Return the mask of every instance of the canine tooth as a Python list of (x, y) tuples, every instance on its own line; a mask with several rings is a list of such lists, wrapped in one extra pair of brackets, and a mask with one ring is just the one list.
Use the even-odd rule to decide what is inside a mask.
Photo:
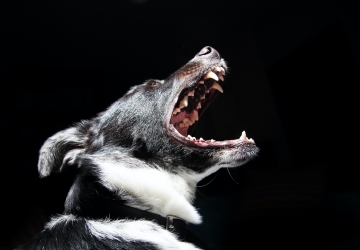
[(199, 102), (196, 108), (199, 109), (201, 108), (201, 103)]
[(186, 96), (180, 101), (179, 106), (180, 109), (184, 107), (187, 107), (188, 105), (188, 96)]
[(180, 108), (175, 108), (173, 112), (173, 114), (176, 114), (180, 112)]
[(200, 139), (200, 141), (204, 141), (204, 139), (200, 137), (199, 141)]
[(211, 86), (211, 89), (215, 89), (222, 93), (223, 93), (223, 90), (221, 86), (216, 82)]
[(255, 143), (253, 139), (251, 138), (247, 140), (250, 142)]
[(243, 141), (247, 140), (247, 139), (245, 131), (243, 131), (240, 137), (240, 140), (245, 140)]
[(223, 67), (219, 67), (221, 68), (220, 73), (221, 75), (225, 75), (225, 69)]
[(194, 91), (196, 90), (193, 90), (191, 91), (186, 95), (190, 96), (194, 96)]
[(219, 75), (219, 79), (222, 81), (224, 81), (224, 79), (223, 75)]
[(213, 71), (216, 72), (221, 72), (221, 68), (219, 67), (215, 67)]
[(220, 80), (218, 78), (218, 77), (214, 72), (210, 71), (204, 76), (204, 79), (212, 78), (213, 79), (216, 81)]

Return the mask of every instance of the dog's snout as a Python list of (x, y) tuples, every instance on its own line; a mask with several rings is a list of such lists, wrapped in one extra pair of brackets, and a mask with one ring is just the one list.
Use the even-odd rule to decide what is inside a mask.
[(214, 58), (214, 57), (216, 58), (220, 58), (220, 56), (218, 52), (213, 48), (209, 46), (207, 46), (202, 49), (201, 50), (196, 56), (197, 57), (201, 57)]

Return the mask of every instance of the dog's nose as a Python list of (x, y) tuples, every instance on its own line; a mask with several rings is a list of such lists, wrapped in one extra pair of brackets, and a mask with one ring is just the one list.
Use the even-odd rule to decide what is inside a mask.
[(200, 57), (205, 58), (203, 57), (212, 58), (220, 58), (220, 56), (218, 52), (213, 48), (209, 46), (207, 46), (202, 49), (201, 50), (196, 56), (196, 57)]

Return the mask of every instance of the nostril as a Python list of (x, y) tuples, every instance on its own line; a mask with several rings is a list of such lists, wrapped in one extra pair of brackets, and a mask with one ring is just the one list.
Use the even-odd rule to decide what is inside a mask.
[(199, 57), (199, 59), (216, 59), (214, 58), (220, 59), (220, 56), (218, 52), (213, 48), (209, 46), (207, 46), (202, 49), (201, 50), (196, 56), (197, 57)]
[(209, 54), (212, 52), (212, 48), (209, 46), (207, 46), (202, 49), (201, 50), (198, 54), (198, 56), (201, 56)]

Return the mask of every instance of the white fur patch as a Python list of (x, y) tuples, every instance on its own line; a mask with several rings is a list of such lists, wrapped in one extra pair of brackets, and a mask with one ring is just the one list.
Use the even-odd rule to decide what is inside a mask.
[(88, 220), (87, 223), (88, 226), (93, 235), (101, 239), (108, 239), (117, 240), (115, 239), (131, 242), (137, 241), (148, 242), (157, 246), (161, 249), (167, 250), (171, 249), (192, 250), (200, 250), (191, 244), (179, 241), (176, 236), (153, 222), (149, 221), (144, 221), (140, 220), (134, 221), (119, 220), (113, 221), (108, 221), (106, 220), (102, 221)]
[(202, 173), (195, 173), (188, 176), (187, 178), (191, 178), (192, 179), (197, 183), (206, 177), (214, 173), (219, 170), (222, 166), (218, 165), (216, 166), (214, 166), (207, 169)]
[(46, 224), (45, 228), (48, 229), (52, 229), (55, 225), (56, 227), (56, 224), (64, 222), (67, 223), (73, 221), (77, 220), (76, 219), (76, 217), (74, 215), (70, 214), (68, 215), (62, 215), (58, 217), (52, 218), (51, 221)]
[[(160, 216), (174, 215), (192, 223), (198, 224), (201, 223), (201, 218), (197, 211), (191, 204), (196, 183), (198, 183), (194, 180), (189, 182), (189, 178), (184, 178), (178, 175), (169, 173), (162, 169), (149, 167), (140, 161), (128, 164), (116, 162), (97, 161), (97, 163), (100, 167), (100, 178), (104, 186), (111, 190), (116, 191), (124, 190), (133, 195), (142, 202), (151, 207), (150, 211), (162, 215)], [(131, 167), (127, 167), (127, 165), (134, 165)]]
[[(113, 221), (107, 220), (86, 220), (86, 224), (92, 234), (99, 239), (103, 240), (104, 239), (116, 240), (126, 242), (134, 242), (138, 241), (145, 242), (156, 245), (160, 249), (166, 250), (170, 249), (177, 250), (201, 250), (189, 243), (179, 241), (175, 235), (164, 229), (155, 223), (150, 221), (140, 220), (117, 220)], [(71, 215), (64, 215), (54, 218), (46, 225), (46, 229), (50, 230), (59, 223), (69, 223), (77, 220), (77, 216)]]

